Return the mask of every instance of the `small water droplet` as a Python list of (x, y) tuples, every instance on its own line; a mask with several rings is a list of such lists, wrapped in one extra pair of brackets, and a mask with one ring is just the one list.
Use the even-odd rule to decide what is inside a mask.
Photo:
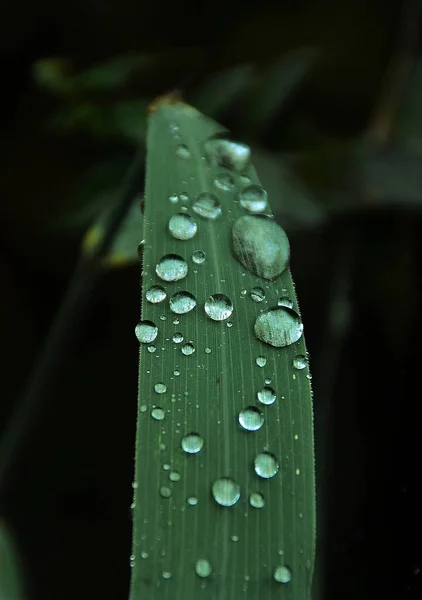
[(159, 285), (154, 285), (149, 288), (146, 292), (146, 297), (147, 301), (154, 304), (159, 303), (165, 300), (167, 295), (163, 287)]
[(246, 268), (252, 273), (265, 279), (272, 280), (279, 276), (288, 267), (290, 256), (290, 248), (288, 238), (284, 230), (271, 218), (261, 215), (247, 215), (237, 219), (233, 226), (232, 233), (232, 245), (234, 257)]
[(165, 417), (165, 413), (163, 409), (158, 407), (155, 407), (151, 412), (151, 416), (156, 420), (160, 421), (164, 419)]
[(181, 343), (183, 340), (184, 339), (182, 333), (178, 332), (175, 332), (172, 337), (172, 341), (175, 343)]
[(242, 297), (246, 296), (247, 292), (247, 291), (248, 290), (245, 289), (241, 290), (240, 294)]
[(180, 144), (176, 146), (175, 151), (176, 155), (181, 158), (186, 159), (190, 158), (190, 151), (187, 145), (185, 144)]
[(296, 356), (295, 356), (293, 360), (293, 367), (299, 370), (305, 369), (308, 363), (307, 359), (305, 355), (300, 354)]
[(190, 506), (194, 506), (197, 505), (198, 501), (197, 497), (193, 496), (189, 496), (191, 497), (188, 497), (187, 501)]
[(174, 325), (178, 325), (180, 322), (179, 318), (177, 317), (175, 318), (174, 318), (172, 322)]
[(204, 145), (204, 152), (208, 161), (211, 166), (218, 166), (240, 172), (245, 170), (248, 166), (250, 162), (251, 152), (250, 147), (245, 144), (230, 137), (228, 133), (223, 132), (213, 136), (206, 141)]
[(194, 454), (200, 452), (203, 446), (204, 442), (203, 438), (199, 434), (195, 433), (189, 433), (183, 438), (181, 442), (181, 446), (184, 451), (189, 454)]
[(205, 349), (205, 353), (209, 354), (210, 352), (211, 354), (211, 348), (207, 347)]
[(239, 500), (240, 496), (240, 487), (233, 479), (225, 477), (217, 480), (213, 483), (212, 488), (212, 494), (216, 502), (222, 506), (228, 507), (233, 505)]
[(149, 557), (149, 556), (148, 552), (144, 551), (143, 551), (140, 553), (141, 557), (141, 558), (145, 559)]
[(233, 311), (233, 306), (231, 301), (226, 295), (222, 294), (214, 294), (209, 297), (206, 302), (204, 307), (206, 313), (209, 318), (216, 321), (220, 321), (224, 320), (228, 318), (232, 315)]
[(285, 296), (279, 299), (277, 303), (279, 307), (280, 306), (283, 306), (289, 308), (293, 308), (293, 302), (289, 297)]
[(148, 407), (146, 407), (148, 406), (144, 404), (140, 406), (140, 412), (144, 413), (145, 412), (146, 412)]
[(224, 191), (229, 191), (233, 189), (234, 183), (233, 177), (230, 174), (226, 173), (220, 173), (214, 180), (214, 184), (217, 189)]
[(270, 378), (266, 378), (265, 381), (265, 385), (271, 385), (272, 381)]
[(181, 240), (187, 240), (192, 238), (196, 235), (198, 228), (196, 223), (194, 219), (189, 215), (185, 213), (179, 213), (171, 217), (168, 224), (168, 228), (171, 235), (175, 238)]
[(254, 333), (257, 338), (263, 342), (275, 347), (284, 347), (292, 344), (300, 339), (303, 333), (303, 325), (298, 314), (292, 309), (285, 307), (274, 307), (263, 312), (257, 317), (254, 327)]
[(166, 281), (177, 281), (181, 279), (185, 278), (188, 272), (188, 266), (185, 260), (180, 256), (176, 254), (169, 254), (162, 257), (158, 262), (155, 269), (158, 276), (162, 279)]
[(264, 367), (266, 364), (267, 360), (266, 358), (262, 356), (258, 356), (256, 359), (256, 364), (260, 367)]
[(169, 474), (169, 478), (172, 482), (176, 482), (180, 481), (181, 477), (180, 473), (176, 471), (174, 471)]
[(165, 384), (161, 382), (154, 384), (154, 389), (156, 393), (161, 394), (165, 393), (167, 388)]
[(238, 542), (239, 540), (239, 536), (235, 535), (233, 535), (232, 534), (231, 539), (234, 542)]
[(239, 201), (241, 206), (250, 212), (255, 213), (260, 213), (264, 212), (267, 207), (268, 199), (267, 193), (265, 189), (261, 186), (256, 184), (252, 184), (242, 189), (239, 194)]
[(169, 201), (174, 204), (175, 203), (177, 203), (179, 199), (177, 194), (171, 194), (169, 197)]
[(262, 302), (265, 298), (265, 291), (263, 288), (259, 287), (255, 287), (251, 290), (250, 294), (251, 298), (256, 302)]
[(186, 356), (192, 355), (195, 351), (195, 348), (193, 344), (191, 343), (187, 343), (181, 348), (181, 352)]
[(217, 197), (213, 194), (205, 192), (198, 195), (195, 201), (192, 206), (195, 213), (204, 218), (211, 220), (215, 220), (220, 216), (221, 212), (221, 206), (219, 201)]
[(257, 407), (253, 406), (248, 407), (243, 409), (239, 414), (238, 420), (242, 428), (248, 431), (255, 431), (259, 430), (262, 426), (264, 422), (264, 417), (261, 411)]
[(195, 571), (198, 576), (202, 578), (206, 578), (210, 576), (212, 572), (212, 567), (210, 563), (207, 559), (198, 559), (195, 564)]
[(255, 508), (262, 508), (265, 506), (265, 502), (264, 498), (262, 494), (258, 492), (257, 492), (250, 494), (249, 501), (250, 505)]
[(160, 320), (165, 321), (167, 317), (165, 316), (167, 315), (163, 314), (159, 316)]
[(266, 479), (271, 478), (275, 476), (279, 469), (279, 464), (277, 458), (272, 454), (268, 452), (264, 452), (257, 455), (254, 460), (254, 469), (257, 475), (261, 477)]
[(180, 370), (176, 369), (175, 369), (173, 373), (175, 377), (176, 376), (180, 376)]
[(156, 351), (156, 346), (152, 345), (149, 345), (147, 348), (148, 352), (151, 353), (155, 353)]
[(179, 314), (185, 314), (189, 312), (194, 309), (197, 303), (195, 297), (190, 293), (186, 291), (181, 291), (175, 293), (170, 299), (169, 304), (170, 308), (174, 313)]
[(159, 491), (161, 496), (164, 498), (170, 498), (172, 494), (172, 492), (170, 488), (166, 486), (161, 486)]
[(230, 321), (229, 320), (226, 324), (228, 328), (231, 328), (233, 325), (234, 324)]
[(163, 579), (167, 580), (171, 578), (172, 577), (172, 573), (169, 571), (163, 571), (162, 574)]
[(258, 400), (263, 404), (266, 405), (270, 405), (274, 403), (276, 399), (276, 394), (273, 388), (269, 387), (270, 386), (265, 386), (262, 390), (258, 391), (257, 396)]
[(206, 256), (204, 252), (200, 250), (198, 250), (193, 253), (192, 258), (193, 262), (197, 264), (201, 264), (204, 263)]
[(154, 322), (147, 320), (145, 320), (136, 325), (135, 330), (135, 334), (139, 342), (148, 344), (154, 341), (158, 334), (158, 328)]
[(274, 570), (274, 574), (273, 575), (276, 582), (285, 584), (290, 582), (292, 578), (292, 574), (290, 569), (288, 567), (284, 566), (279, 566)]

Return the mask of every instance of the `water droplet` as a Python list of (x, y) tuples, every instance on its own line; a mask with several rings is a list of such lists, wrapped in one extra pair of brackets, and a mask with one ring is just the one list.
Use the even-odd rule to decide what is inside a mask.
[(258, 356), (256, 359), (256, 364), (260, 367), (264, 367), (266, 364), (267, 360), (266, 358), (262, 356)]
[(169, 196), (169, 201), (174, 204), (175, 203), (177, 203), (179, 199), (177, 194), (173, 194)]
[(180, 370), (176, 369), (175, 369), (173, 373), (175, 377), (176, 376), (180, 376)]
[(300, 339), (303, 333), (303, 325), (298, 314), (292, 309), (285, 307), (275, 307), (262, 312), (256, 319), (254, 327), (254, 333), (257, 338), (265, 343), (275, 347), (284, 347), (292, 344)]
[(160, 320), (165, 321), (167, 317), (165, 316), (167, 315), (163, 314), (161, 315), (160, 316)]
[(203, 446), (204, 442), (203, 438), (199, 434), (195, 433), (190, 433), (183, 438), (181, 442), (181, 446), (184, 451), (189, 454), (194, 454), (200, 452)]
[(168, 228), (171, 235), (175, 238), (181, 240), (187, 240), (192, 238), (196, 235), (198, 228), (196, 223), (194, 219), (189, 215), (185, 213), (179, 213), (171, 217), (168, 224)]
[(290, 256), (290, 248), (288, 238), (285, 232), (273, 219), (260, 215), (246, 215), (236, 220), (232, 232), (232, 244), (234, 257), (252, 273), (265, 279), (272, 280), (279, 276), (288, 267)]
[(246, 174), (241, 174), (239, 178), (241, 183), (246, 186), (247, 185), (251, 183), (251, 178)]
[(251, 298), (256, 302), (260, 302), (264, 300), (266, 295), (264, 289), (260, 287), (255, 287), (251, 290), (250, 294)]
[(207, 559), (198, 559), (195, 564), (195, 571), (198, 576), (202, 578), (206, 578), (210, 576), (212, 572), (212, 567), (210, 563)]
[(292, 578), (292, 574), (290, 569), (288, 567), (284, 566), (279, 566), (274, 570), (274, 574), (273, 574), (275, 581), (285, 584), (290, 582)]
[(141, 558), (145, 559), (149, 557), (149, 556), (148, 552), (144, 551), (142, 551), (141, 554)]
[(144, 404), (140, 406), (140, 412), (142, 412), (142, 413), (147, 411), (147, 405)]
[(279, 464), (277, 459), (272, 453), (264, 452), (257, 455), (254, 460), (254, 469), (257, 475), (263, 478), (267, 479), (275, 476), (279, 469)]
[(248, 431), (254, 431), (259, 430), (262, 426), (264, 422), (264, 417), (261, 411), (257, 407), (253, 406), (249, 406), (241, 411), (238, 418), (240, 424), (242, 428)]
[(190, 151), (187, 145), (185, 144), (180, 144), (176, 146), (175, 151), (176, 155), (181, 158), (186, 159), (190, 158)]
[(226, 324), (228, 328), (231, 328), (233, 325), (234, 324), (230, 321), (228, 321), (227, 324)]
[(165, 413), (163, 409), (158, 407), (155, 407), (151, 412), (151, 416), (156, 420), (160, 421), (164, 419), (165, 417)]
[(181, 352), (186, 356), (191, 355), (195, 352), (195, 348), (192, 343), (187, 343), (181, 348)]
[(240, 172), (246, 169), (250, 163), (251, 151), (249, 146), (232, 138), (225, 132), (213, 136), (206, 141), (204, 145), (204, 152), (209, 163), (213, 166), (218, 166)]
[(175, 332), (172, 337), (172, 341), (175, 343), (181, 343), (183, 340), (184, 339), (182, 333), (178, 332)]
[(175, 317), (177, 318), (174, 318), (172, 322), (174, 325), (178, 325), (180, 322), (179, 318)]
[(193, 211), (202, 217), (210, 220), (214, 220), (221, 215), (221, 206), (219, 201), (217, 197), (213, 194), (205, 192), (198, 195), (195, 201), (192, 206)]
[(220, 173), (214, 180), (214, 184), (217, 189), (224, 191), (229, 191), (233, 189), (234, 183), (233, 177), (230, 174), (226, 173)]
[(269, 385), (273, 382), (272, 381), (270, 378), (266, 378), (265, 380), (265, 384), (268, 385)]
[(305, 369), (308, 363), (307, 359), (305, 355), (300, 354), (296, 356), (295, 356), (293, 360), (293, 367), (299, 370)]
[(233, 535), (232, 534), (231, 539), (233, 542), (237, 542), (239, 541), (239, 537), (237, 535)]
[(288, 297), (284, 296), (286, 297), (282, 297), (277, 301), (278, 306), (282, 306), (290, 308), (293, 308), (293, 304), (292, 300)]
[(169, 571), (163, 571), (162, 574), (163, 579), (169, 580), (172, 576), (171, 572)]
[(245, 289), (241, 290), (240, 294), (242, 297), (246, 296), (247, 292), (247, 291), (248, 290)]
[(265, 506), (265, 502), (264, 498), (262, 494), (258, 492), (257, 492), (250, 494), (249, 501), (250, 505), (255, 508), (262, 508)]
[(135, 328), (135, 334), (139, 342), (148, 344), (154, 341), (158, 334), (158, 328), (155, 323), (151, 321), (146, 320), (140, 322)]
[(209, 297), (206, 302), (204, 307), (206, 313), (209, 318), (216, 321), (220, 321), (224, 320), (228, 318), (232, 315), (233, 310), (233, 306), (231, 301), (226, 295), (222, 294), (214, 294)]
[(185, 314), (189, 312), (194, 309), (197, 303), (195, 297), (190, 293), (186, 291), (181, 291), (174, 294), (170, 299), (169, 304), (170, 308), (174, 313), (179, 314)]
[(159, 491), (161, 496), (164, 498), (170, 498), (172, 494), (172, 492), (170, 488), (166, 486), (161, 486)]
[(176, 471), (174, 471), (169, 474), (169, 478), (172, 482), (176, 482), (180, 481), (181, 477), (180, 473)]
[(257, 396), (258, 400), (263, 404), (266, 405), (270, 405), (274, 403), (276, 399), (276, 395), (274, 389), (268, 386), (265, 386), (262, 390), (258, 391)]
[(193, 262), (197, 264), (201, 264), (204, 263), (206, 256), (204, 252), (200, 250), (198, 250), (193, 253), (192, 258)]
[(166, 293), (163, 287), (159, 285), (155, 285), (151, 287), (146, 291), (146, 297), (147, 301), (154, 304), (159, 303), (165, 300), (167, 294)]
[(162, 394), (165, 393), (167, 388), (165, 384), (160, 382), (154, 385), (154, 389), (156, 393)]
[(194, 506), (197, 505), (198, 501), (197, 497), (193, 496), (192, 496), (188, 498), (187, 501), (190, 506)]
[(209, 354), (210, 352), (211, 354), (211, 348), (207, 347), (205, 349), (205, 353)]
[(228, 507), (233, 505), (239, 500), (240, 496), (240, 487), (235, 481), (230, 478), (222, 478), (215, 481), (212, 486), (212, 493), (214, 498), (216, 502), (222, 506)]
[(166, 281), (177, 281), (185, 278), (188, 272), (188, 266), (185, 260), (180, 256), (176, 254), (169, 254), (162, 257), (158, 262), (155, 269), (158, 276), (162, 279)]
[(156, 351), (156, 346), (152, 345), (149, 345), (147, 348), (148, 352), (151, 353), (155, 353)]
[(261, 186), (256, 184), (252, 184), (242, 189), (239, 194), (239, 201), (241, 206), (247, 210), (253, 213), (259, 213), (264, 212), (267, 207), (268, 199), (267, 193), (265, 189)]

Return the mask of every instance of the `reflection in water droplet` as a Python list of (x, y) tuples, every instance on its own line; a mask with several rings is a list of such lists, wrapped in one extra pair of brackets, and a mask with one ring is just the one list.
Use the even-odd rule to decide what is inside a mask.
[(203, 446), (204, 442), (203, 438), (199, 434), (195, 433), (190, 433), (183, 438), (181, 442), (181, 446), (184, 451), (189, 454), (194, 454), (200, 452)]
[(257, 407), (253, 406), (249, 406), (241, 411), (238, 418), (240, 424), (242, 428), (248, 431), (254, 431), (259, 430), (262, 426), (264, 422), (264, 417), (261, 411)]
[(178, 332), (176, 332), (172, 337), (172, 341), (175, 343), (181, 343), (183, 340), (184, 339), (182, 333)]
[(222, 294), (214, 294), (209, 297), (206, 302), (204, 307), (207, 315), (210, 319), (217, 321), (221, 321), (226, 319), (230, 317), (233, 312), (233, 306), (231, 301), (226, 295)]
[(273, 575), (275, 580), (277, 582), (285, 584), (290, 582), (292, 578), (292, 574), (291, 571), (288, 567), (284, 566), (278, 566), (275, 570)]
[(198, 195), (195, 201), (192, 206), (195, 213), (202, 217), (210, 220), (214, 220), (221, 215), (221, 206), (219, 201), (217, 197), (213, 194), (205, 192)]
[(258, 492), (257, 492), (250, 494), (249, 501), (250, 505), (255, 508), (262, 508), (265, 506), (265, 502), (264, 498), (262, 494)]
[(295, 356), (293, 360), (293, 367), (299, 370), (305, 369), (308, 363), (307, 359), (305, 355), (300, 354), (296, 356)]
[(180, 256), (176, 254), (170, 254), (162, 257), (158, 262), (155, 269), (158, 276), (162, 279), (166, 281), (176, 281), (185, 278), (188, 272), (188, 266), (185, 260)]
[(256, 302), (260, 302), (264, 300), (266, 295), (264, 289), (260, 287), (255, 287), (251, 290), (250, 294), (252, 299)]
[(249, 211), (253, 213), (259, 213), (264, 212), (267, 207), (268, 198), (266, 190), (261, 186), (256, 184), (252, 184), (242, 189), (239, 195), (239, 201), (242, 207)]
[(195, 564), (195, 571), (198, 576), (202, 578), (206, 578), (210, 576), (212, 572), (212, 567), (210, 563), (207, 559), (198, 559)]
[(155, 407), (151, 412), (151, 416), (156, 420), (160, 421), (164, 419), (165, 417), (165, 413), (163, 409), (158, 407)]
[(274, 403), (276, 399), (276, 395), (274, 389), (268, 386), (265, 386), (264, 388), (257, 393), (257, 397), (260, 402), (265, 405), (270, 405)]
[(171, 235), (175, 238), (181, 240), (187, 240), (192, 238), (196, 235), (198, 228), (196, 223), (194, 219), (189, 215), (185, 213), (179, 213), (171, 217), (168, 224), (168, 228)]
[(151, 287), (146, 291), (146, 297), (147, 301), (154, 304), (162, 302), (166, 297), (166, 293), (163, 287), (159, 285), (155, 285)]
[(192, 496), (188, 498), (187, 501), (190, 506), (194, 506), (197, 505), (198, 501), (198, 499), (194, 496)]
[(139, 342), (144, 343), (149, 343), (153, 342), (156, 338), (158, 334), (158, 328), (154, 322), (147, 320), (140, 322), (135, 328), (135, 334)]
[(303, 325), (298, 314), (292, 309), (285, 307), (275, 307), (262, 312), (256, 319), (254, 327), (254, 333), (257, 339), (274, 347), (284, 347), (292, 344), (300, 339), (303, 333)]
[(201, 264), (204, 263), (206, 256), (204, 252), (200, 250), (198, 250), (193, 253), (192, 258), (193, 262), (197, 264)]
[(163, 383), (159, 382), (154, 385), (154, 388), (155, 392), (161, 394), (166, 392), (166, 385)]
[(248, 215), (238, 218), (232, 229), (232, 245), (234, 257), (246, 268), (252, 273), (265, 279), (272, 280), (279, 276), (288, 267), (290, 256), (290, 248), (287, 236), (283, 229), (271, 218), (260, 215)]
[(221, 173), (215, 178), (214, 183), (214, 185), (220, 190), (225, 191), (229, 191), (233, 189), (234, 183), (233, 177), (230, 174), (226, 173)]
[(159, 491), (161, 496), (164, 498), (170, 498), (172, 494), (171, 490), (169, 487), (165, 486), (161, 486)]
[(182, 291), (174, 294), (170, 299), (169, 304), (170, 308), (174, 313), (179, 314), (184, 314), (189, 312), (195, 308), (196, 304), (196, 300), (192, 294), (186, 291)]
[(262, 356), (258, 356), (256, 359), (256, 364), (260, 367), (264, 367), (266, 364), (267, 360), (266, 358)]
[(239, 500), (240, 496), (240, 487), (235, 481), (230, 478), (222, 478), (215, 481), (212, 486), (212, 494), (216, 502), (222, 506), (228, 507), (233, 505)]
[(250, 147), (243, 143), (230, 138), (227, 133), (221, 133), (211, 137), (205, 142), (204, 147), (205, 155), (210, 165), (227, 168), (239, 172), (245, 170), (248, 166), (250, 161), (251, 153)]
[(278, 459), (273, 454), (266, 452), (264, 452), (257, 455), (254, 460), (254, 469), (257, 475), (263, 478), (267, 479), (275, 476), (279, 469)]
[(290, 308), (293, 308), (293, 303), (291, 299), (289, 297), (285, 296), (283, 297), (282, 297), (277, 301), (278, 306), (282, 306)]
[(188, 146), (185, 144), (180, 144), (175, 148), (175, 152), (178, 157), (185, 159), (190, 158), (190, 152)]
[(187, 343), (181, 348), (181, 352), (186, 356), (191, 355), (195, 352), (195, 348), (192, 343)]

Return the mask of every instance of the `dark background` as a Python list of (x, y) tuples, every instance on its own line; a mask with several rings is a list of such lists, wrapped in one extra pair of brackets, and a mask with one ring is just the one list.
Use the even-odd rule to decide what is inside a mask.
[[(143, 103), (178, 86), (190, 102), (220, 69), (251, 62), (259, 75), (284, 55), (309, 47), (318, 50), (315, 63), (261, 128), (254, 127), (253, 115), (259, 114), (264, 91), (252, 86), (217, 118), (254, 146), (285, 162), (311, 196), (320, 218), (311, 219), (304, 203), (283, 207), (271, 198), (272, 209), (290, 235), (293, 270), (313, 369), (321, 572), (326, 585), (323, 599), (422, 598), (421, 505), (421, 418), (419, 385), (421, 325), (422, 83), (419, 0), (388, 2), (377, 0), (300, 0), (275, 3), (229, 2), (136, 2), (132, 0), (42, 2), (34, 3), (5, 0), (0, 9), (0, 53), (2, 86), (0, 188), (0, 327), (2, 351), (1, 374), (0, 431), (4, 435), (24, 393), (79, 256), (81, 240), (99, 206), (83, 211), (99, 193), (95, 177), (89, 193), (73, 191), (98, 168), (103, 192), (107, 172), (114, 190), (134, 153), (137, 140), (132, 139), (115, 108), (128, 101)], [(138, 344), (132, 331), (139, 315), (139, 263), (129, 259), (125, 265), (104, 271), (73, 334), (62, 338), (65, 360), (50, 365), (53, 384), (47, 385), (13, 460), (10, 478), (0, 491), (2, 517), (13, 532), (21, 556), (29, 599), (127, 598), (131, 533), (130, 511), (135, 429)], [(63, 91), (63, 81), (100, 63), (131, 52), (153, 56), (152, 66), (123, 86), (110, 85), (93, 92), (81, 85), (74, 91)], [(52, 84), (43, 85), (34, 66), (38, 60), (60, 57), (68, 61), (56, 63)], [(138, 110), (133, 130), (146, 117)]]

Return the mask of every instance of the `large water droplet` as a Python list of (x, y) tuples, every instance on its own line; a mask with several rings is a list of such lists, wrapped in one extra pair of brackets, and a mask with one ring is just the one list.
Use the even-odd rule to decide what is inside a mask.
[(279, 469), (279, 464), (277, 459), (272, 453), (264, 452), (257, 455), (254, 460), (254, 469), (257, 475), (261, 477), (266, 479), (271, 478), (275, 476)]
[(276, 399), (276, 395), (274, 389), (268, 386), (265, 386), (264, 388), (257, 393), (257, 397), (260, 402), (265, 405), (270, 405), (274, 403)]
[(230, 174), (226, 173), (221, 173), (215, 178), (214, 183), (215, 187), (223, 191), (229, 191), (233, 189), (234, 183), (233, 177)]
[(233, 505), (239, 500), (240, 496), (240, 487), (235, 481), (230, 478), (222, 478), (215, 481), (212, 486), (212, 494), (216, 502), (222, 506), (228, 507)]
[(181, 446), (184, 451), (189, 454), (194, 454), (200, 452), (203, 446), (204, 442), (203, 438), (199, 434), (195, 433), (188, 434), (182, 439)]
[(202, 578), (206, 578), (210, 576), (212, 572), (212, 567), (210, 563), (207, 559), (198, 559), (195, 564), (195, 571), (198, 576)]
[(175, 152), (178, 157), (185, 159), (190, 158), (190, 151), (187, 145), (185, 144), (180, 144), (175, 148)]
[(187, 240), (193, 238), (197, 232), (198, 228), (196, 223), (194, 219), (189, 215), (185, 213), (179, 213), (171, 217), (169, 221), (168, 226), (169, 231), (174, 238), (182, 240)]
[(217, 197), (213, 194), (205, 192), (198, 195), (195, 201), (192, 206), (193, 211), (202, 217), (210, 220), (214, 220), (221, 215), (221, 206), (219, 201)]
[(290, 582), (292, 578), (292, 573), (290, 569), (288, 567), (284, 566), (278, 566), (274, 571), (273, 577), (276, 582), (285, 584)]
[(158, 262), (155, 269), (158, 276), (162, 279), (166, 281), (176, 281), (185, 278), (188, 272), (188, 266), (185, 260), (180, 256), (176, 254), (169, 254), (162, 257)]
[(238, 418), (240, 424), (242, 428), (248, 431), (254, 431), (259, 430), (262, 426), (264, 422), (264, 417), (261, 411), (257, 407), (253, 406), (249, 406), (241, 411)]
[(204, 152), (209, 163), (213, 166), (217, 166), (226, 168), (240, 172), (246, 169), (250, 162), (251, 152), (250, 147), (243, 143), (229, 137), (228, 133), (224, 132), (213, 136), (206, 141), (204, 145)]
[(303, 325), (298, 314), (294, 310), (287, 307), (275, 307), (262, 312), (257, 318), (254, 325), (254, 333), (257, 338), (265, 343), (275, 347), (283, 347), (288, 346), (299, 340), (303, 333)]
[(136, 325), (135, 330), (135, 334), (139, 342), (148, 344), (154, 341), (158, 334), (158, 328), (154, 322), (147, 320), (145, 320)]
[(159, 285), (154, 285), (149, 288), (146, 292), (146, 299), (151, 303), (156, 304), (154, 303), (159, 303), (165, 300), (167, 294), (166, 293), (163, 287)]
[(260, 302), (264, 300), (266, 295), (264, 289), (260, 287), (253, 287), (250, 293), (252, 299), (256, 302)]
[(158, 407), (156, 407), (151, 411), (151, 415), (154, 419), (159, 421), (164, 420), (165, 416), (165, 412), (162, 408)]
[(193, 262), (197, 264), (202, 264), (205, 260), (206, 256), (204, 252), (200, 250), (198, 250), (193, 253), (192, 258)]
[(258, 492), (257, 492), (250, 494), (249, 501), (250, 505), (255, 508), (262, 508), (265, 506), (265, 502), (264, 498), (262, 494)]
[(181, 352), (186, 356), (192, 355), (195, 351), (195, 348), (193, 344), (191, 343), (187, 343), (181, 348)]
[(290, 248), (288, 238), (283, 229), (271, 218), (261, 215), (246, 215), (238, 219), (234, 224), (232, 232), (232, 244), (234, 257), (246, 268), (254, 274), (265, 279), (272, 280), (279, 276), (288, 267), (290, 256)]
[(299, 370), (305, 369), (308, 363), (306, 356), (304, 355), (298, 354), (300, 355), (295, 356), (293, 360), (293, 367)]
[(170, 308), (174, 313), (179, 314), (184, 314), (189, 312), (194, 309), (197, 303), (195, 297), (190, 293), (186, 291), (182, 291), (174, 294), (170, 299), (169, 304)]
[(224, 320), (228, 318), (232, 315), (233, 311), (233, 306), (231, 301), (226, 295), (222, 294), (212, 294), (207, 300), (204, 307), (206, 313), (209, 318), (216, 321), (220, 321)]
[(261, 186), (256, 184), (252, 184), (242, 189), (239, 195), (239, 201), (242, 207), (249, 211), (253, 213), (260, 213), (265, 211), (267, 207), (268, 199), (267, 193), (265, 189)]
[(161, 394), (165, 393), (167, 388), (165, 384), (161, 382), (159, 382), (155, 384), (154, 387), (155, 392)]

